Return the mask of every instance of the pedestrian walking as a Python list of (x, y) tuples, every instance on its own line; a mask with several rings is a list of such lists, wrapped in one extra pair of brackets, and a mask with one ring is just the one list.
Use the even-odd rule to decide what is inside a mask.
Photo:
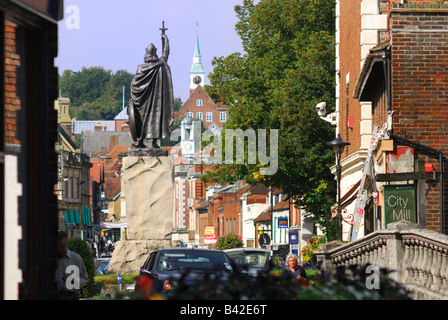
[(57, 252), (58, 256), (57, 259), (56, 280), (58, 287), (58, 297), (62, 300), (77, 300), (78, 296), (77, 291), (86, 285), (89, 281), (88, 275), (83, 261), (80, 255), (68, 249), (68, 236), (66, 232), (60, 231), (58, 233)]
[(305, 269), (300, 265), (299, 264), (297, 255), (293, 254), (291, 254), (287, 256), (286, 262), (286, 266), (282, 273), (281, 278), (284, 279), (288, 278), (296, 280), (308, 280), (307, 278)]

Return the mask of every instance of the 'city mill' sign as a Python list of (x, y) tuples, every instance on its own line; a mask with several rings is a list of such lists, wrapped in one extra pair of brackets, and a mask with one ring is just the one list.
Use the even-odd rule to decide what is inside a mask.
[(385, 221), (386, 225), (390, 223), (402, 220), (410, 221), (416, 223), (416, 212), (415, 189), (414, 185), (388, 185), (384, 187), (384, 203)]

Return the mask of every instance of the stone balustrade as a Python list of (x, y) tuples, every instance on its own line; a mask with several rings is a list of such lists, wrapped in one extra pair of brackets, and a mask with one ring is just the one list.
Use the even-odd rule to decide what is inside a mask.
[(317, 258), (321, 262), (324, 269), (330, 269), (338, 266), (361, 265), (369, 264), (394, 271), (390, 276), (395, 280), (405, 285), (407, 289), (413, 292), (415, 299), (448, 299), (448, 236), (426, 229), (419, 228), (417, 224), (406, 221), (401, 221), (390, 224), (386, 230), (379, 230), (355, 241), (349, 243), (333, 242), (321, 244), (315, 253)]

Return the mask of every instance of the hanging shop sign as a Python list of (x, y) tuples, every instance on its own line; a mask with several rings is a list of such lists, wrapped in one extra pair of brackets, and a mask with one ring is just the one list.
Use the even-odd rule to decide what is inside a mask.
[(278, 217), (278, 228), (288, 228), (288, 217)]
[(412, 185), (388, 185), (383, 187), (384, 197), (384, 205), (385, 221), (386, 225), (390, 223), (396, 222), (401, 220), (405, 220), (410, 221), (416, 223), (416, 206), (415, 187)]

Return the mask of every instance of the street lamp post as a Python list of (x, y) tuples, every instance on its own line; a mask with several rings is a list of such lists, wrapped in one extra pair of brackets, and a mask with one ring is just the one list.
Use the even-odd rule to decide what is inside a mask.
[(329, 145), (333, 148), (333, 151), (336, 156), (337, 165), (336, 167), (337, 189), (337, 217), (338, 225), (337, 236), (337, 240), (342, 241), (342, 226), (341, 201), (340, 189), (341, 175), (341, 170), (340, 159), (346, 145), (347, 147), (351, 143), (346, 142), (341, 139), (340, 134), (338, 134), (337, 138), (332, 141), (327, 143)]

